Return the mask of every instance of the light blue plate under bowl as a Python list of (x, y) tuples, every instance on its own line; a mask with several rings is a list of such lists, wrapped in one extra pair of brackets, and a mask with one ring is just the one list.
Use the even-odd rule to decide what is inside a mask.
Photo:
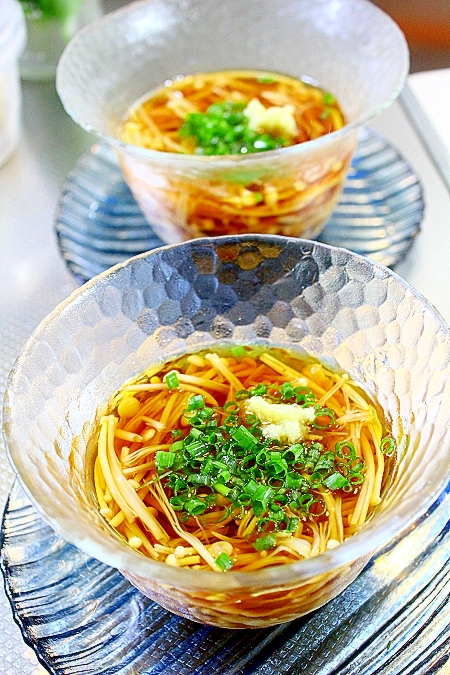
[[(421, 184), (406, 161), (388, 141), (372, 129), (364, 128), (362, 132), (340, 200), (319, 239), (325, 243), (345, 248), (369, 257), (379, 263), (392, 267), (405, 256), (420, 228), (424, 207)], [(57, 209), (55, 227), (61, 252), (71, 272), (82, 283), (108, 268), (132, 256), (164, 244), (154, 233), (125, 183), (113, 152), (106, 144), (95, 144), (78, 162), (64, 184)]]

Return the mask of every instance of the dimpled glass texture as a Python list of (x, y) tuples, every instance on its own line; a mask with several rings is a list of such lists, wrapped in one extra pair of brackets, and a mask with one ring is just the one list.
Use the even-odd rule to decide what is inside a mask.
[[(201, 239), (146, 252), (92, 279), (49, 315), (26, 343), (10, 377), (5, 403), (5, 437), (11, 459), (33, 504), (55, 530), (86, 553), (118, 569), (145, 594), (168, 609), (196, 621), (230, 628), (267, 626), (290, 620), (324, 604), (352, 582), (376, 550), (410, 528), (445, 486), (450, 472), (450, 335), (442, 319), (428, 303), (393, 272), (353, 253), (310, 241), (273, 236), (245, 236)], [(108, 400), (121, 384), (148, 366), (185, 352), (225, 343), (287, 347), (297, 354), (319, 358), (329, 367), (349, 373), (383, 409), (386, 422), (399, 442), (394, 470), (377, 513), (360, 533), (316, 558), (254, 572), (219, 573), (176, 568), (148, 559), (131, 549), (117, 537), (98, 514), (92, 487), (90, 441), (95, 417), (104, 412)]]
[[(338, 200), (356, 143), (358, 128), (394, 101), (404, 84), (409, 65), (408, 50), (402, 32), (388, 16), (367, 0), (209, 0), (156, 0), (134, 3), (89, 25), (72, 40), (59, 62), (56, 85), (64, 107), (79, 125), (111, 144), (116, 151), (123, 174), (143, 212), (159, 238), (168, 243), (204, 236), (257, 232), (314, 238), (318, 235)], [(338, 131), (308, 142), (270, 152), (220, 157), (204, 157), (155, 151), (120, 142), (120, 127), (128, 108), (168, 80), (195, 73), (242, 69), (278, 72), (298, 78), (310, 78), (335, 95), (345, 114), (348, 124)], [(246, 203), (255, 191), (261, 201)], [(260, 217), (257, 205), (264, 204), (264, 215)], [(274, 188), (280, 204), (273, 204)]]

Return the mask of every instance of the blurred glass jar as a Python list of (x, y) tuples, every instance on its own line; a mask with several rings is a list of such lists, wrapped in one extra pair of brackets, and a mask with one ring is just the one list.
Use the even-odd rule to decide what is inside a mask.
[(21, 124), (20, 119), (21, 97), (18, 64), (19, 56), (23, 49), (25, 41), (25, 22), (21, 8), (17, 0), (2, 0), (0, 4), (0, 166), (4, 164), (15, 149), (19, 141)]
[(25, 49), (20, 59), (20, 73), (22, 78), (28, 80), (47, 80), (55, 77), (57, 63), (66, 45), (79, 29), (93, 20), (99, 18), (103, 13), (101, 0), (20, 0), (25, 14), (27, 33), (27, 40)]

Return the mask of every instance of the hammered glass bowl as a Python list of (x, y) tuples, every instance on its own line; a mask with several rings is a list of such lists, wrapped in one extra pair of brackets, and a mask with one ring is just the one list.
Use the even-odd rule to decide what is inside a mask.
[[(87, 282), (46, 318), (25, 345), (10, 376), (4, 407), (4, 432), (9, 456), (29, 497), (47, 522), (64, 538), (90, 555), (117, 569), (143, 593), (171, 611), (202, 623), (230, 628), (261, 627), (291, 620), (324, 604), (351, 583), (376, 551), (410, 529), (443, 489), (450, 474), (450, 336), (448, 328), (430, 304), (392, 271), (345, 250), (305, 240), (265, 235), (244, 235), (201, 239), (157, 249), (128, 260)], [(319, 358), (330, 368), (347, 372), (380, 405), (398, 443), (397, 457), (378, 512), (362, 531), (339, 546), (315, 558), (253, 572), (220, 573), (174, 568), (147, 558), (125, 545), (99, 515), (92, 483), (92, 433), (95, 417), (104, 412), (108, 399), (127, 380), (150, 365), (186, 352), (220, 344), (266, 345), (286, 348), (297, 354)]]
[[(402, 89), (409, 67), (408, 47), (399, 28), (385, 13), (366, 0), (161, 0), (133, 3), (93, 23), (76, 35), (62, 56), (57, 71), (57, 91), (66, 110), (78, 124), (115, 148), (123, 174), (144, 214), (162, 241), (173, 243), (195, 237), (245, 233), (263, 233), (315, 238), (320, 232), (338, 200), (361, 126), (391, 104)], [(120, 129), (127, 110), (151, 91), (181, 75), (241, 69), (277, 72), (315, 82), (335, 95), (346, 116), (347, 124), (340, 130), (308, 142), (278, 150), (238, 156), (209, 157), (169, 153), (140, 148), (120, 141)]]

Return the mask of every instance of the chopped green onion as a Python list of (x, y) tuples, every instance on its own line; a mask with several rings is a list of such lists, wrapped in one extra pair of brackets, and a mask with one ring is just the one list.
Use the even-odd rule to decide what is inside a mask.
[(240, 492), (236, 499), (236, 504), (239, 506), (250, 506), (252, 502), (252, 496), (248, 493), (244, 492)]
[(285, 483), (286, 487), (291, 489), (295, 489), (301, 486), (304, 481), (304, 479), (301, 475), (294, 471), (290, 471), (286, 476)]
[(284, 512), (283, 508), (274, 502), (273, 501), (269, 503), (268, 508), (269, 517), (276, 522), (280, 521), (284, 516)]
[(362, 484), (364, 481), (364, 477), (362, 473), (351, 473), (353, 474), (349, 475), (348, 480), (350, 486), (356, 486)]
[(281, 397), (281, 392), (279, 387), (275, 385), (271, 385), (268, 389), (266, 395), (271, 401), (279, 402), (279, 401)]
[(287, 382), (284, 382), (281, 388), (282, 397), (286, 399), (290, 399), (295, 396), (294, 395), (294, 390), (291, 383)]
[(184, 502), (180, 497), (174, 496), (169, 499), (170, 504), (175, 511), (180, 511), (184, 509)]
[(335, 461), (335, 457), (334, 453), (330, 452), (326, 452), (321, 455), (316, 464), (314, 470), (316, 472), (321, 470), (326, 471), (331, 471), (334, 469)]
[(257, 454), (255, 458), (256, 463), (261, 466), (265, 466), (267, 463), (269, 459), (269, 454), (264, 450), (263, 450)]
[(307, 492), (306, 494), (299, 496), (297, 501), (298, 507), (301, 510), (305, 510), (308, 512), (311, 505), (314, 501), (314, 498), (312, 494), (308, 493)]
[(348, 485), (348, 479), (343, 476), (339, 473), (335, 472), (323, 480), (323, 484), (330, 490), (337, 490), (342, 488)]
[(296, 398), (296, 402), (303, 407), (307, 407), (313, 405), (316, 401), (316, 397), (314, 393), (309, 388), (305, 387), (295, 387), (294, 391)]
[(334, 95), (329, 92), (324, 92), (323, 97), (323, 103), (326, 105), (332, 105), (335, 101)]
[(396, 449), (396, 445), (394, 439), (390, 437), (386, 437), (382, 439), (380, 446), (380, 450), (385, 456), (390, 457), (395, 453)]
[(288, 519), (287, 528), (286, 528), (288, 532), (292, 533), (296, 531), (299, 525), (300, 520), (298, 517), (294, 516), (295, 517), (291, 517)]
[[(319, 408), (316, 412), (316, 416), (314, 421), (313, 426), (318, 429), (327, 429), (331, 427), (335, 424), (335, 414), (333, 410), (329, 408)], [(329, 418), (330, 422), (325, 422), (325, 424), (320, 424), (318, 420), (322, 418)]]
[(225, 463), (216, 459), (212, 459), (214, 460), (211, 460), (212, 466), (216, 468), (216, 469), (223, 470), (228, 468), (228, 465)]
[(262, 537), (258, 537), (253, 544), (254, 548), (258, 551), (269, 550), (275, 547), (277, 543), (276, 537), (272, 532)]
[(226, 484), (218, 483), (218, 482), (213, 484), (213, 488), (221, 495), (226, 497), (229, 493), (231, 489), (231, 488), (225, 485)]
[(277, 459), (269, 461), (266, 466), (267, 474), (271, 477), (284, 477), (288, 470), (288, 465), (285, 459)]
[(158, 469), (164, 469), (172, 467), (175, 462), (177, 458), (177, 453), (170, 451), (157, 451), (155, 455), (155, 464)]
[(225, 552), (221, 552), (217, 557), (215, 560), (215, 564), (223, 571), (227, 571), (233, 567), (234, 563), (230, 556)]
[(341, 442), (337, 442), (335, 447), (336, 455), (339, 457), (348, 459), (349, 461), (353, 461), (356, 457), (356, 450), (353, 443), (349, 441), (345, 441)]
[(187, 482), (192, 485), (194, 485), (205, 486), (210, 485), (211, 481), (210, 477), (202, 474), (194, 473), (192, 473), (187, 476)]
[[(305, 440), (289, 446), (279, 440), (264, 437), (262, 424), (256, 415), (248, 413), (240, 402), (252, 396), (263, 396), (268, 400), (292, 402), (315, 409), (314, 427), (325, 430), (336, 423), (334, 410), (319, 405), (313, 392), (306, 387), (294, 387), (289, 381), (278, 386), (261, 384), (236, 392), (234, 400), (226, 402), (221, 408), (208, 405), (202, 395), (190, 395), (184, 414), (190, 426), (172, 433), (174, 440), (168, 451), (155, 452), (155, 462), (159, 475), (155, 480), (166, 479), (166, 487), (171, 491), (169, 501), (181, 522), (207, 513), (212, 517), (219, 503), (221, 508), (216, 515), (222, 521), (231, 518), (239, 520), (246, 516), (255, 516), (256, 530), (266, 535), (258, 537), (259, 550), (264, 550), (264, 540), (271, 549), (276, 545), (276, 532), (295, 533), (300, 518), (316, 519), (326, 512), (326, 504), (317, 491), (322, 489), (350, 491), (357, 490), (364, 480), (365, 464), (350, 441), (337, 442), (333, 451), (326, 449), (322, 443)], [(380, 448), (387, 454), (395, 449), (395, 442), (388, 436), (381, 441)], [(177, 371), (171, 371), (164, 377), (168, 385), (179, 386)], [(239, 355), (243, 348), (236, 347)]]
[(207, 449), (203, 442), (204, 441), (197, 440), (188, 444), (184, 444), (184, 453), (191, 457), (196, 457), (205, 453), (206, 449)]
[(170, 447), (172, 452), (177, 452), (183, 449), (184, 445), (184, 441), (177, 441), (173, 443), (172, 443)]
[(260, 518), (258, 521), (257, 528), (258, 532), (265, 532), (270, 528), (272, 528), (274, 524), (273, 521), (268, 518), (263, 517), (265, 518)]
[[(248, 429), (248, 430), (257, 441), (259, 445), (268, 444), (268, 441), (262, 438), (261, 427), (261, 422), (251, 413), (246, 413), (244, 421), (245, 425)], [(275, 443), (275, 440), (270, 439), (270, 443)]]
[(224, 469), (219, 472), (219, 473), (217, 477), (218, 478), (218, 482), (227, 483), (231, 478), (231, 473), (228, 469)]
[(270, 500), (274, 493), (274, 491), (270, 486), (260, 485), (254, 493), (252, 499), (252, 505), (255, 516), (259, 516), (263, 514), (267, 509), (268, 504)]
[(314, 471), (311, 475), (309, 480), (310, 482), (310, 488), (313, 489), (318, 489), (322, 484), (323, 477), (321, 473), (317, 471)]
[(237, 416), (233, 414), (230, 414), (226, 419), (223, 426), (228, 430), (229, 429), (233, 427), (237, 427), (239, 424), (239, 420)]
[(365, 463), (363, 458), (357, 457), (355, 459), (347, 464), (347, 467), (350, 474), (352, 474), (356, 472), (360, 472), (365, 471)]
[(202, 500), (198, 498), (194, 497), (185, 502), (184, 507), (187, 513), (193, 516), (197, 516), (203, 514), (207, 508), (207, 504)]
[(175, 474), (171, 474), (169, 480), (169, 484), (173, 490), (175, 495), (187, 489), (187, 482), (184, 480), (180, 478)]
[(239, 404), (235, 401), (230, 401), (226, 403), (225, 403), (223, 407), (223, 410), (229, 413), (235, 413), (239, 412), (240, 409)]
[[(179, 132), (180, 138), (186, 139), (195, 145), (195, 154), (204, 155), (244, 154), (276, 149), (285, 145), (289, 142), (282, 138), (276, 138), (267, 133), (259, 133), (250, 127), (249, 120), (244, 113), (246, 102), (236, 102), (226, 101), (213, 104), (204, 113), (198, 112), (187, 113)], [(256, 194), (256, 201), (262, 200), (262, 195)]]
[(246, 491), (251, 495), (253, 496), (258, 488), (258, 484), (256, 481), (252, 480), (250, 480), (245, 486)]
[(170, 391), (179, 387), (178, 373), (175, 371), (171, 371), (165, 375), (164, 380)]
[(208, 456), (202, 464), (200, 470), (201, 473), (205, 475), (213, 475), (215, 474), (215, 470), (211, 457)]
[(242, 425), (237, 428), (230, 430), (230, 434), (236, 443), (240, 445), (243, 449), (248, 450), (254, 448), (257, 442), (255, 438), (247, 428)]
[[(327, 508), (325, 502), (320, 498), (315, 498), (317, 499), (313, 499), (313, 500), (309, 506), (309, 513), (314, 515), (315, 517), (319, 517), (325, 514), (327, 510)], [(315, 504), (319, 504), (321, 507), (321, 511), (317, 511), (317, 508), (312, 511), (311, 507)]]
[(322, 447), (319, 443), (313, 443), (311, 447), (308, 450), (305, 456), (301, 458), (299, 458), (299, 462), (303, 463), (306, 469), (313, 471), (317, 462), (319, 460)]
[(289, 463), (295, 463), (302, 460), (304, 456), (305, 452), (305, 447), (301, 444), (294, 444), (287, 449), (283, 454), (283, 458)]
[(205, 402), (203, 396), (200, 394), (196, 395), (195, 395), (190, 398), (188, 403), (187, 410), (189, 411), (201, 409), (205, 407)]

